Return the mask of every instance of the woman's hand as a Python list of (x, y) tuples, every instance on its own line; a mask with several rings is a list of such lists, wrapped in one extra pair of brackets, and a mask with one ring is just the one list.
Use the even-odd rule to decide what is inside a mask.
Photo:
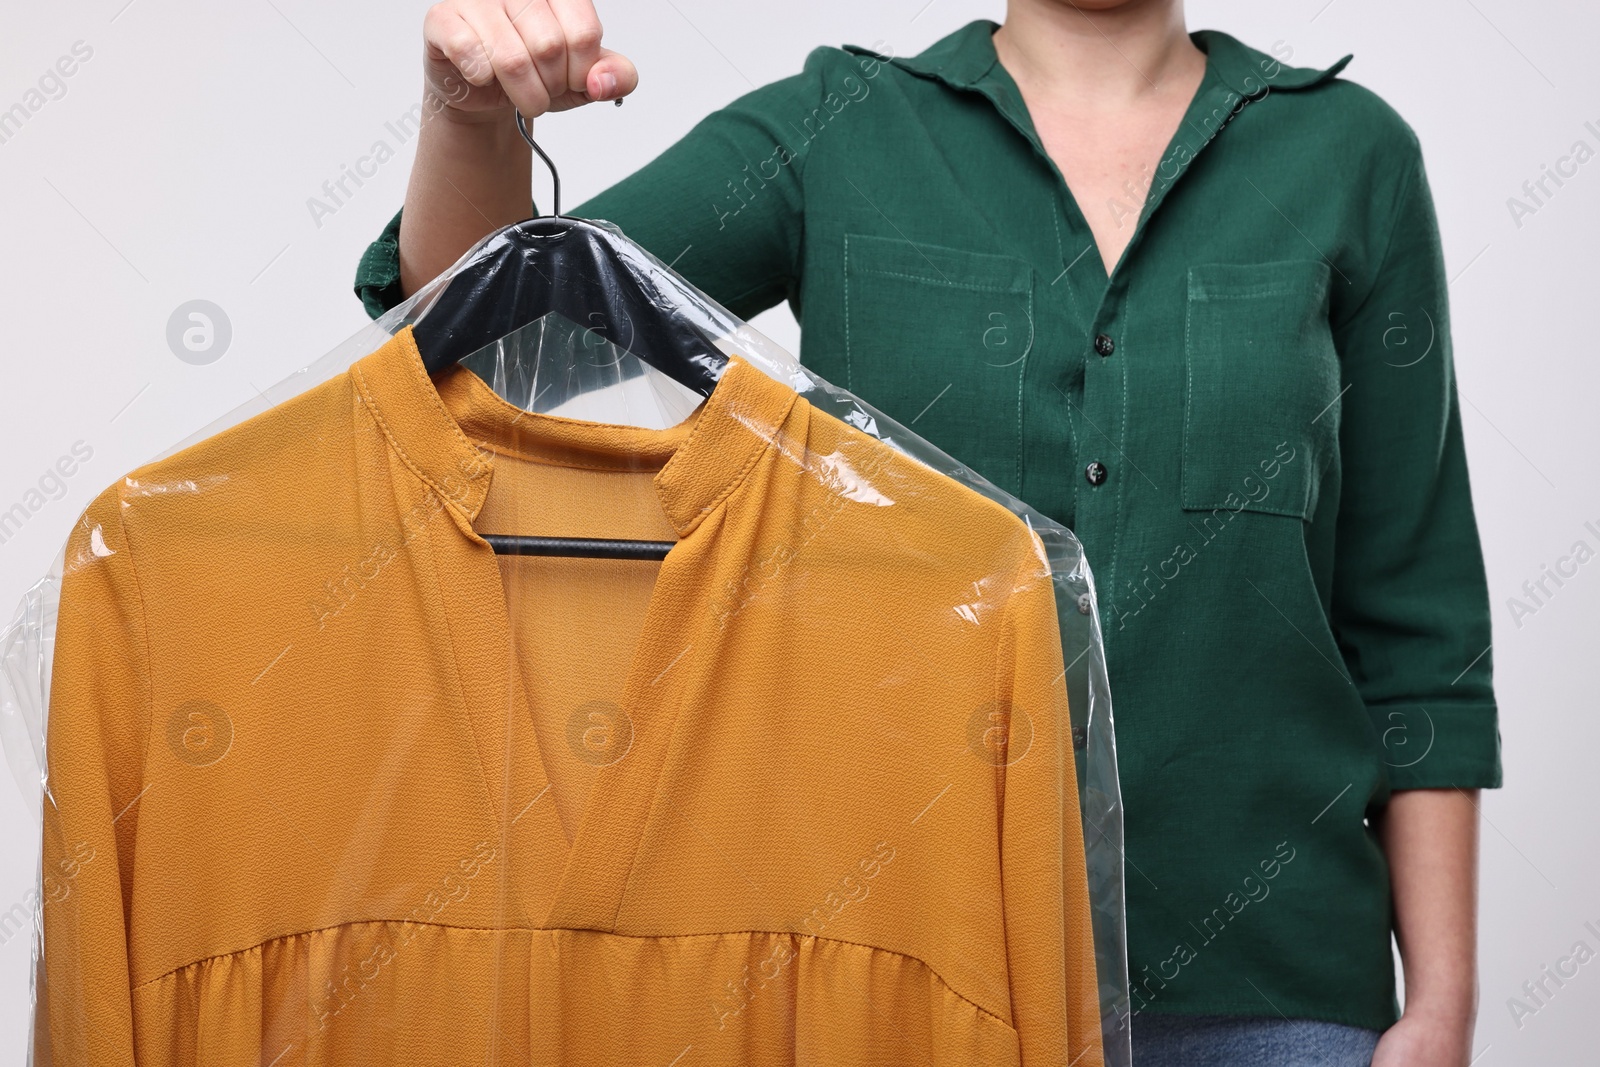
[(591, 0), (445, 0), (428, 10), (424, 24), (425, 89), (453, 117), (476, 121), (501, 120), (512, 106), (529, 119), (546, 112), (567, 110), (592, 101), (620, 99), (637, 88), (637, 70), (625, 56), (601, 46), (602, 28)]
[(530, 153), (510, 116), (513, 106), (528, 118), (598, 100), (619, 100), (637, 87), (637, 70), (625, 56), (600, 46), (602, 30), (591, 0), (445, 0), (428, 10), (424, 24), (424, 78), (423, 119), (398, 237), (401, 292), (409, 294), (447, 268), (486, 233), (529, 216), (531, 182)]
[(1464, 1019), (1438, 1014), (1408, 1011), (1380, 1038), (1371, 1061), (1371, 1067), (1468, 1067), (1473, 1026), (1470, 1015)]

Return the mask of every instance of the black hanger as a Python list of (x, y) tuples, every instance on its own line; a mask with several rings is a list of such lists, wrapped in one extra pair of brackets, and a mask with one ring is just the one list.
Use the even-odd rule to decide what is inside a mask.
[(703, 300), (681, 277), (653, 263), (643, 249), (590, 221), (559, 214), (559, 172), (516, 113), (516, 123), (523, 137), (552, 171), (554, 213), (512, 224), (491, 235), (412, 328), (429, 374), (437, 372), (553, 311), (631, 353), (701, 396), (709, 396), (726, 365), (726, 356), (717, 348), (715, 336), (695, 322), (694, 308)]
[[(711, 333), (693, 321), (701, 298), (680, 277), (656, 264), (640, 247), (587, 220), (559, 214), (559, 176), (552, 159), (537, 145), (519, 111), (514, 117), (520, 133), (552, 172), (554, 213), (510, 225), (488, 237), (471, 261), (460, 269), (411, 329), (430, 375), (458, 363), (466, 357), (554, 311), (587, 328), (703, 397), (710, 395), (728, 362)], [(662, 560), (675, 542), (498, 535), (484, 535), (498, 554)]]

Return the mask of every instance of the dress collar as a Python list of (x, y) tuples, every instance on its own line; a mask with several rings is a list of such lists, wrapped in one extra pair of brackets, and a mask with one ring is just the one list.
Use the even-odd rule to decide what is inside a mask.
[(732, 356), (712, 395), (687, 420), (664, 430), (583, 421), (529, 412), (506, 401), (475, 373), (457, 364), (429, 378), (409, 324), (382, 346), (353, 364), (349, 371), (354, 385), (403, 463), (473, 522), (483, 506), (498, 454), (541, 462), (613, 470), (659, 468), (653, 480), (664, 510), (680, 536), (684, 536), (737, 487), (762, 451), (775, 440), (797, 397), (796, 391), (770, 378), (738, 356)]

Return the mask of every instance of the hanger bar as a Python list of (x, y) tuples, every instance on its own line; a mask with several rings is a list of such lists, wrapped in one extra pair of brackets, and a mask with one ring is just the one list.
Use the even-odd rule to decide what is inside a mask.
[(671, 541), (623, 540), (610, 539), (484, 534), (496, 554), (551, 557), (556, 556), (570, 557), (662, 561), (677, 542)]

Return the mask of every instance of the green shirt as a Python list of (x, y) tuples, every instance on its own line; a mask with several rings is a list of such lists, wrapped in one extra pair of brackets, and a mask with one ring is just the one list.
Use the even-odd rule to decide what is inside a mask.
[[(1336, 76), (1350, 57), (1325, 70), (1294, 68), (1214, 30), (1191, 35), (1208, 57), (1205, 77), (1138, 210), (1125, 207), (1134, 235), (1109, 279), (1079, 207), (1040, 143), (1016, 86), (995, 56), (991, 20), (972, 21), (912, 58), (889, 58), (857, 46), (815, 48), (800, 73), (752, 91), (704, 119), (654, 161), (569, 212), (608, 220), (744, 319), (787, 298), (802, 327), (801, 360), (1077, 533), (1094, 572), (1117, 728), (1125, 813), (1130, 968), (1135, 1010), (1318, 1018), (1380, 1029), (1396, 1019), (1386, 858), (1366, 821), (1396, 788), (1497, 787), (1501, 777), (1486, 584), (1463, 450), (1440, 242), (1418, 142), (1410, 127), (1374, 93)], [(374, 315), (398, 302), (397, 218), (363, 258), (356, 288)]]

